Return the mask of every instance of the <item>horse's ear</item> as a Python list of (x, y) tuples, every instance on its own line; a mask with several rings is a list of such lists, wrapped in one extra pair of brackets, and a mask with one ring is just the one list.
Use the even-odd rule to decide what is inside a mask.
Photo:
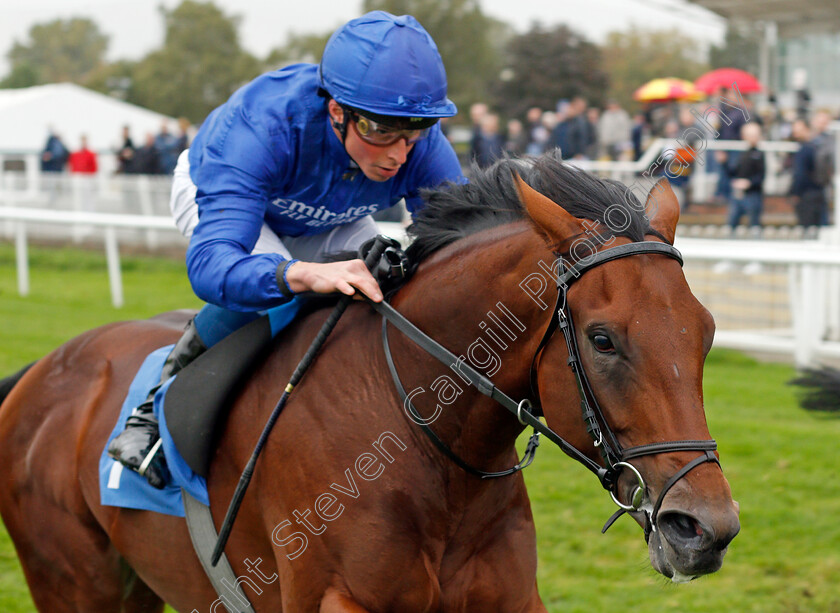
[(527, 184), (518, 174), (514, 172), (514, 182), (521, 202), (538, 228), (552, 246), (557, 246), (566, 239), (584, 232), (584, 228), (580, 219), (573, 216), (556, 203)]
[(651, 227), (665, 237), (667, 241), (673, 244), (680, 213), (679, 203), (667, 179), (663, 177), (652, 187), (647, 197), (645, 208), (646, 214), (649, 218)]

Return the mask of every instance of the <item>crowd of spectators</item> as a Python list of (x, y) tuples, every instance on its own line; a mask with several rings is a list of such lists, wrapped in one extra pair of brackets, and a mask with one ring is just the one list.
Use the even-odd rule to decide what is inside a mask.
[[(521, 118), (511, 118), (503, 125), (499, 115), (483, 103), (474, 103), (468, 111), (472, 127), (469, 149), (469, 161), (484, 168), (505, 155), (513, 157), (534, 156), (559, 147), (564, 160), (634, 161), (640, 159), (652, 138), (661, 137), (678, 140), (673, 156), (679, 163), (668, 165), (668, 176), (685, 209), (692, 203), (688, 182), (698, 162), (707, 165), (707, 172), (718, 176), (714, 200), (729, 207), (728, 222), (733, 231), (745, 215), (753, 235), (759, 235), (763, 208), (762, 185), (766, 171), (765, 155), (758, 146), (763, 137), (799, 142), (800, 148), (785, 161), (784, 170), (791, 174), (790, 202), (800, 225), (810, 228), (828, 224), (829, 193), (834, 165), (834, 136), (827, 130), (833, 117), (825, 111), (810, 112), (806, 107), (783, 114), (771, 106), (763, 116), (756, 113), (750, 98), (742, 97), (744, 109), (719, 101), (727, 99), (727, 92), (721, 92), (712, 103), (689, 104), (669, 103), (649, 105), (632, 116), (613, 99), (602, 109), (590, 105), (583, 96), (559, 102), (555, 111), (533, 107)], [(189, 146), (189, 122), (182, 118), (174, 135), (165, 120), (157, 134), (146, 133), (141, 144), (133, 140), (129, 125), (123, 128), (120, 147), (116, 150), (117, 174), (172, 175), (180, 153)], [(82, 135), (79, 148), (72, 153), (52, 128), (41, 155), (41, 171), (48, 173), (69, 172), (90, 175), (98, 170), (97, 156)], [(700, 139), (746, 140), (748, 152), (726, 151), (705, 152), (703, 159), (696, 159)], [(664, 163), (650, 174), (664, 174)]]
[[(771, 105), (764, 114), (756, 113), (752, 99), (721, 90), (707, 102), (691, 104), (678, 102), (651, 104), (632, 116), (614, 100), (609, 100), (603, 109), (591, 106), (583, 96), (558, 102), (556, 110), (530, 108), (523, 118), (511, 118), (502, 130), (500, 116), (483, 103), (474, 104), (470, 109), (472, 128), (469, 150), (469, 161), (484, 168), (503, 156), (538, 155), (558, 147), (564, 160), (636, 161), (640, 159), (652, 138), (676, 139), (677, 145), (664, 163), (654, 162), (649, 174), (667, 175), (685, 209), (691, 204), (689, 181), (698, 164), (704, 164), (708, 173), (717, 176), (714, 201), (728, 208), (727, 220), (733, 231), (745, 216), (754, 236), (760, 235), (763, 209), (762, 185), (766, 175), (766, 157), (759, 144), (764, 139), (796, 141), (802, 146), (784, 162), (783, 171), (791, 173), (792, 183), (790, 195), (798, 223), (807, 228), (828, 224), (829, 194), (834, 164), (834, 137), (827, 129), (833, 117), (827, 112), (799, 108), (784, 115)], [(704, 151), (700, 140), (747, 141), (748, 151)]]
[(634, 154), (634, 129), (637, 149), (642, 150), (641, 133), (635, 126), (629, 114), (615, 101), (610, 101), (603, 111), (589, 105), (584, 97), (576, 97), (569, 101), (560, 101), (556, 111), (533, 107), (528, 110), (524, 118), (513, 118), (501, 129), (499, 115), (492, 111), (483, 103), (475, 103), (470, 109), (470, 117), (472, 124), (472, 136), (470, 144), (470, 159), (480, 167), (485, 167), (505, 154), (512, 156), (538, 155), (552, 149), (560, 148), (563, 159), (598, 159), (611, 160), (632, 159)]
[[(116, 152), (118, 174), (170, 175), (173, 173), (179, 154), (189, 146), (189, 120), (180, 119), (178, 135), (171, 133), (167, 121), (163, 122), (157, 134), (147, 133), (141, 145), (136, 145), (131, 135), (130, 126), (124, 126), (121, 137), (121, 143)], [(89, 147), (87, 136), (81, 135), (79, 148), (71, 152), (65, 144), (59, 134), (50, 127), (47, 141), (41, 153), (41, 171), (49, 173), (60, 173), (67, 170), (71, 173), (86, 174), (95, 174), (99, 166), (96, 152)]]
[(89, 148), (86, 135), (80, 136), (80, 148), (71, 152), (67, 147), (59, 134), (50, 128), (47, 141), (41, 153), (41, 171), (47, 173), (60, 173), (67, 169), (72, 173), (79, 174), (95, 174), (98, 168), (97, 155)]
[(189, 146), (188, 132), (190, 125), (188, 120), (181, 118), (179, 122), (179, 132), (177, 136), (170, 132), (168, 122), (164, 121), (158, 134), (146, 133), (142, 146), (136, 146), (131, 136), (129, 126), (124, 126), (122, 137), (123, 142), (117, 153), (118, 165), (117, 173), (126, 174), (172, 175), (179, 155)]

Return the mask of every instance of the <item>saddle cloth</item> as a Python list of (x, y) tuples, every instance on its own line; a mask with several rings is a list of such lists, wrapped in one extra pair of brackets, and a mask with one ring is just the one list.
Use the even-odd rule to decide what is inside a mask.
[(108, 444), (124, 429), (126, 421), (133, 409), (145, 400), (149, 390), (158, 383), (163, 365), (173, 346), (169, 345), (152, 352), (144, 361), (130, 387), (115, 427), (107, 441), (99, 461), (100, 491), (100, 500), (103, 505), (154, 511), (181, 517), (185, 515), (181, 489), (185, 489), (196, 499), (207, 505), (209, 501), (205, 479), (190, 469), (173, 443), (167, 427), (163, 407), (166, 393), (175, 378), (168, 380), (156, 393), (154, 403), (154, 414), (159, 420), (162, 447), (172, 479), (162, 490), (155, 489), (141, 476), (109, 457), (107, 453)]
[(183, 517), (185, 513), (181, 493), (182, 488), (198, 501), (209, 506), (206, 478), (233, 395), (271, 348), (273, 338), (304, 312), (308, 312), (315, 304), (300, 297), (270, 310), (266, 314), (234, 332), (206, 351), (160, 387), (154, 397), (154, 415), (158, 418), (163, 450), (171, 476), (171, 482), (162, 490), (154, 489), (144, 478), (110, 458), (107, 453), (108, 443), (124, 429), (125, 423), (132, 410), (146, 399), (149, 390), (158, 384), (163, 365), (173, 346), (162, 347), (148, 355), (130, 386), (116, 425), (107, 442), (100, 458), (100, 492), (102, 505), (157, 511)]

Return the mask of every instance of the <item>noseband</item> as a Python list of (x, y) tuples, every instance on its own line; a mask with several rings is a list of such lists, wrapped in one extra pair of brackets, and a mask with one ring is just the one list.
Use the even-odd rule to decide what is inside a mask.
[[(704, 454), (688, 463), (666, 482), (652, 508), (644, 510), (646, 515), (645, 536), (656, 530), (658, 514), (665, 496), (674, 484), (696, 467), (707, 462), (719, 463), (714, 453), (717, 443), (713, 440), (687, 440), (653, 443), (626, 448), (622, 447), (606, 420), (581, 363), (572, 315), (567, 299), (568, 288), (587, 271), (607, 262), (634, 255), (661, 254), (683, 263), (680, 252), (670, 244), (651, 241), (643, 241), (609, 248), (591, 255), (568, 267), (558, 254), (557, 300), (552, 317), (533, 358), (530, 373), (532, 391), (537, 395), (537, 367), (542, 351), (558, 329), (563, 332), (569, 356), (568, 363), (576, 378), (584, 422), (602, 456), (605, 466), (601, 466), (565, 440), (539, 420), (540, 410), (526, 399), (518, 402), (497, 389), (490, 380), (426, 335), (387, 303), (370, 303), (383, 317), (382, 333), (386, 359), (400, 397), (416, 422), (438, 448), (463, 469), (482, 478), (493, 478), (512, 474), (532, 463), (541, 433), (596, 475), (613, 500), (621, 508), (606, 522), (603, 533), (625, 512), (643, 510), (647, 487), (641, 472), (628, 460), (654, 454), (700, 450)], [(526, 449), (525, 456), (516, 466), (504, 471), (488, 473), (473, 467), (460, 458), (439, 439), (413, 406), (401, 383), (392, 358), (387, 336), (387, 326), (389, 322), (431, 355), (447, 365), (457, 365), (458, 370), (482, 393), (493, 399), (513, 413), (522, 424), (533, 428), (534, 432)], [(632, 472), (637, 482), (628, 503), (621, 503), (617, 491), (619, 478), (624, 469)]]

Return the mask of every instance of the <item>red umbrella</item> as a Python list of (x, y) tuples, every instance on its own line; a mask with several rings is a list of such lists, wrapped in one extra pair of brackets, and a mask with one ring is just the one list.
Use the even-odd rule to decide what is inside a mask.
[(756, 77), (745, 71), (734, 68), (721, 68), (709, 72), (698, 78), (694, 83), (695, 87), (699, 90), (711, 95), (720, 88), (733, 89), (733, 84), (737, 84), (737, 88), (742, 94), (747, 93), (752, 93), (761, 91), (763, 87)]

